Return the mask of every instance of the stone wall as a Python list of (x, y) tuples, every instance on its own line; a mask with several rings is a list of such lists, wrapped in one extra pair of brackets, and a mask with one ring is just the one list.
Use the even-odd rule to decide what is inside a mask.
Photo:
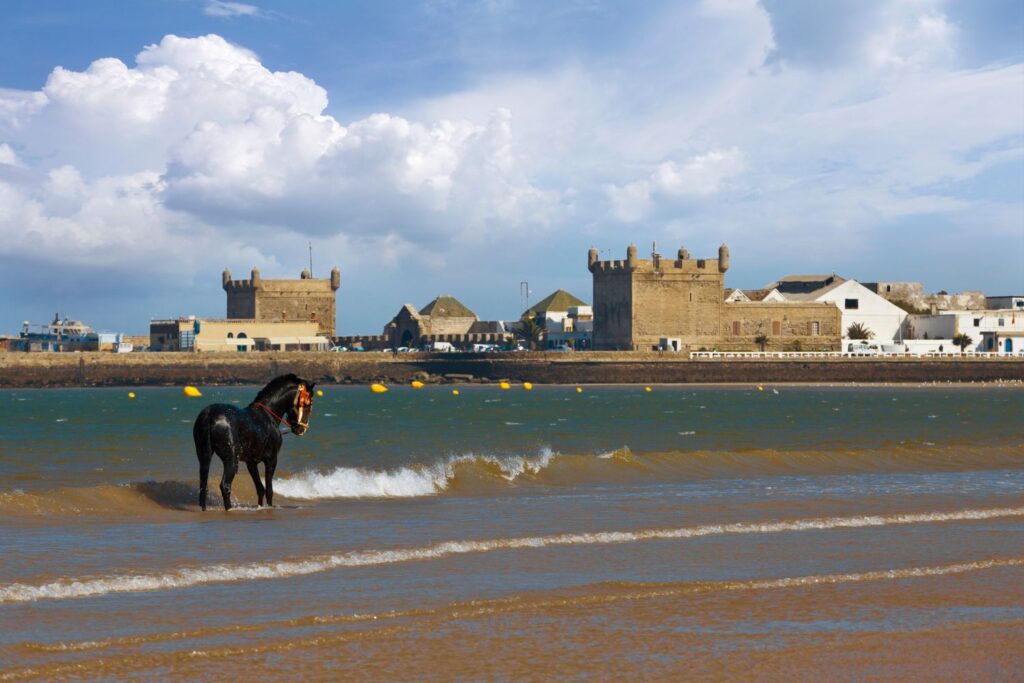
[(728, 268), (729, 250), (723, 245), (717, 259), (691, 259), (685, 249), (679, 248), (676, 259), (668, 259), (654, 253), (649, 259), (639, 259), (636, 246), (629, 245), (625, 261), (598, 261), (596, 249), (588, 253), (588, 267), (594, 277), (594, 349), (656, 350), (662, 337), (679, 338), (684, 345), (694, 347), (714, 345), (719, 341), (724, 290), (724, 274)]
[(794, 343), (802, 351), (840, 350), (842, 334), (842, 313), (834, 304), (818, 303), (799, 303), (731, 302), (723, 305), (721, 340), (717, 346), (718, 350), (753, 350), (758, 348), (755, 338), (762, 333), (768, 337), (765, 351), (781, 351), (794, 350)]
[(309, 273), (303, 273), (303, 278), (295, 280), (265, 280), (255, 268), (248, 280), (231, 280), (229, 271), (225, 271), (222, 283), (227, 295), (226, 318), (237, 319), (308, 321), (317, 321), (319, 334), (330, 337), (336, 333), (336, 293), (341, 279), (334, 270), (330, 279), (313, 279), (305, 276)]
[(593, 352), (587, 353), (448, 354), (288, 353), (219, 354), (145, 353), (130, 354), (72, 353), (31, 354), (19, 353), (0, 354), (0, 388), (174, 385), (261, 384), (282, 373), (293, 372), (310, 379), (329, 383), (408, 382), (417, 377), (431, 381), (523, 381), (570, 384), (609, 383), (634, 384), (668, 383), (903, 382), (951, 382), (1002, 381), (1024, 382), (1024, 360), (1000, 358), (882, 359), (865, 358), (692, 361), (680, 359), (678, 354)]

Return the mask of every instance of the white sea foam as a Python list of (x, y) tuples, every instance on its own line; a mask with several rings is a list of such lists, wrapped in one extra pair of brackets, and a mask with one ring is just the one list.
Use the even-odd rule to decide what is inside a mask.
[(342, 498), (415, 497), (436, 495), (448, 488), (455, 476), (458, 465), (475, 463), (495, 467), (506, 480), (512, 481), (526, 474), (535, 474), (549, 465), (555, 454), (549, 449), (544, 449), (536, 457), (517, 456), (461, 455), (427, 466), (408, 466), (384, 470), (372, 470), (361, 468), (339, 467), (326, 474), (310, 470), (274, 483), (276, 492), (286, 497), (297, 499)]
[[(563, 534), (501, 539), (448, 541), (418, 548), (356, 551), (300, 559), (233, 565), (221, 564), (195, 568), (184, 568), (161, 574), (139, 575), (117, 575), (95, 578), (67, 578), (43, 584), (16, 583), (0, 586), (0, 603), (29, 602), (44, 599), (64, 599), (111, 594), (186, 588), (204, 584), (309, 575), (339, 568), (379, 565), (428, 560), (458, 555), (555, 546), (616, 544), (653, 540), (683, 539), (732, 534), (758, 534), (976, 520), (1024, 516), (1024, 507), (886, 515), (874, 515), (763, 522), (717, 524), (677, 528)], [(943, 573), (942, 571), (912, 570), (919, 573), (901, 573), (897, 570), (877, 573), (879, 577), (922, 576)], [(779, 579), (797, 585), (805, 579)]]

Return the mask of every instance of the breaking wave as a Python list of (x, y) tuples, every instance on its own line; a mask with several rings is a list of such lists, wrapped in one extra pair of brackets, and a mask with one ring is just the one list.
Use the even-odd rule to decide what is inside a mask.
[(476, 479), (480, 480), (493, 479), (512, 483), (525, 475), (535, 475), (548, 467), (555, 455), (549, 448), (534, 457), (513, 456), (503, 457), (468, 455), (458, 456), (430, 465), (413, 465), (378, 471), (361, 468), (339, 467), (326, 474), (310, 470), (275, 483), (275, 491), (286, 497), (301, 500), (324, 498), (404, 497), (433, 496), (445, 491), (461, 476), (465, 480)]
[(45, 599), (67, 599), (101, 595), (187, 588), (204, 584), (291, 577), (321, 573), (335, 569), (422, 561), (461, 555), (556, 546), (620, 544), (653, 540), (676, 540), (735, 534), (762, 534), (980, 520), (1024, 516), (1024, 507), (884, 515), (870, 515), (716, 524), (676, 528), (572, 533), (527, 537), (448, 541), (415, 548), (353, 551), (281, 561), (238, 564), (222, 564), (174, 570), (158, 574), (126, 574), (89, 578), (65, 578), (42, 584), (14, 583), (0, 586), (0, 603), (29, 602)]

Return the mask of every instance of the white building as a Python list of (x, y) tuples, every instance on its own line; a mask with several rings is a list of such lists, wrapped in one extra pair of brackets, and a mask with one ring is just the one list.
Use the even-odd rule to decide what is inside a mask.
[(879, 342), (901, 341), (906, 335), (905, 325), (909, 313), (857, 282), (833, 274), (829, 275), (788, 276), (767, 286), (766, 289), (775, 289), (788, 301), (832, 303), (841, 310), (843, 336), (846, 341), (849, 328), (858, 323), (868, 329), (873, 335), (872, 339)]
[(914, 339), (949, 340), (961, 333), (967, 334), (973, 340), (968, 350), (1005, 354), (1016, 354), (1024, 352), (1024, 311), (1010, 309), (981, 311), (949, 311), (932, 315), (914, 315), (910, 317), (907, 327), (907, 336)]

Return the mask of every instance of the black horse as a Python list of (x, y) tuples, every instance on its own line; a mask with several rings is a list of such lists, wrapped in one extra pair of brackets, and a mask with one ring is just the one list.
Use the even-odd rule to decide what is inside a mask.
[[(200, 470), (199, 504), (202, 510), (206, 510), (208, 476), (213, 453), (217, 454), (223, 462), (223, 474), (220, 487), (226, 511), (231, 508), (231, 485), (240, 461), (246, 463), (257, 493), (259, 506), (263, 505), (265, 494), (268, 507), (272, 505), (273, 491), (272, 482), (282, 441), (281, 422), (285, 423), (293, 433), (300, 436), (307, 430), (312, 409), (314, 383), (300, 378), (293, 374), (276, 377), (260, 391), (253, 402), (243, 409), (225, 404), (214, 404), (202, 409), (195, 422), (193, 433)], [(261, 483), (257, 466), (261, 461), (264, 465), (266, 486)]]

